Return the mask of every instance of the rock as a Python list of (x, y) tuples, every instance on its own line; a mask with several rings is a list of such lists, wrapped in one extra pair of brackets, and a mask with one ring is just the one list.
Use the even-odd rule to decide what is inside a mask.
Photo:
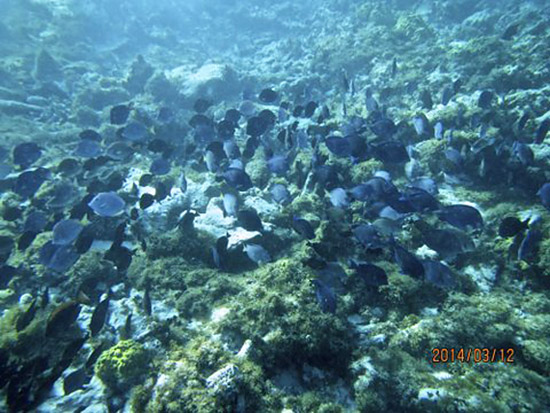
[(217, 239), (229, 233), (228, 244), (228, 248), (235, 246), (261, 235), (261, 233), (257, 231), (248, 231), (240, 227), (234, 228), (235, 224), (235, 218), (230, 216), (224, 216), (223, 210), (218, 205), (219, 200), (215, 199), (211, 199), (204, 214), (200, 214), (194, 221), (194, 227), (208, 233)]
[(428, 388), (421, 388), (418, 393), (418, 401), (422, 403), (436, 403), (442, 398), (446, 396), (446, 391), (442, 389)]
[(60, 65), (47, 51), (43, 50), (37, 55), (35, 62), (34, 75), (34, 79), (45, 82), (50, 81), (58, 81), (63, 79), (63, 73)]
[(64, 395), (63, 388), (63, 378), (57, 380), (51, 393), (51, 397), (49, 398), (36, 409), (36, 412), (43, 413), (61, 411), (78, 411), (90, 413), (108, 413), (107, 405), (104, 402), (106, 397), (105, 392), (106, 388), (95, 375), (90, 382), (83, 389), (75, 391), (68, 395)]
[(231, 96), (237, 94), (241, 89), (237, 74), (232, 68), (224, 64), (206, 64), (194, 72), (190, 72), (186, 67), (181, 66), (166, 73), (166, 77), (177, 84), (181, 85), (180, 92), (193, 102), (200, 97), (207, 97), (214, 100), (226, 100)]

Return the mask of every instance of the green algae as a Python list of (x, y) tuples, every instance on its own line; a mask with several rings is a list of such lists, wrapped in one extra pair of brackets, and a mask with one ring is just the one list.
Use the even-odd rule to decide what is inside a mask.
[(148, 368), (150, 356), (145, 348), (139, 343), (132, 340), (122, 340), (114, 346), (103, 352), (97, 361), (95, 367), (95, 374), (102, 380), (105, 385), (109, 386), (112, 390), (123, 389), (140, 382), (146, 375), (150, 373)]

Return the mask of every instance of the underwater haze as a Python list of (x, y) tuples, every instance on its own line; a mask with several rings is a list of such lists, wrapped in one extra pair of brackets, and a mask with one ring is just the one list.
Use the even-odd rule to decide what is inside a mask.
[(533, 412), (550, 411), (550, 7), (545, 0), (312, 0), (303, 2), (254, 0), (0, 0), (0, 412), (162, 413)]

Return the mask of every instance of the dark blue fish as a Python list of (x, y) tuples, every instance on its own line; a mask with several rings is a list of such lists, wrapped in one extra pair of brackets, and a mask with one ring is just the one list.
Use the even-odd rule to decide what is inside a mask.
[(536, 260), (540, 242), (541, 242), (542, 238), (542, 234), (539, 230), (535, 229), (530, 229), (521, 243), (518, 252), (518, 260), (521, 260), (530, 263), (534, 262)]
[(129, 159), (134, 155), (134, 150), (128, 143), (124, 142), (115, 142), (107, 147), (106, 151), (106, 155), (111, 158), (118, 161), (124, 161)]
[(316, 298), (320, 306), (322, 311), (326, 313), (335, 313), (336, 309), (336, 296), (333, 290), (319, 279), (312, 280), (312, 282), (315, 287)]
[(533, 141), (537, 144), (541, 144), (544, 140), (547, 134), (550, 129), (550, 118), (545, 118), (541, 123), (538, 128), (536, 132), (535, 141)]
[(261, 220), (259, 216), (255, 210), (251, 209), (243, 210), (237, 212), (237, 218), (239, 223), (242, 227), (248, 231), (263, 231), (263, 225)]
[(539, 196), (541, 200), (542, 205), (547, 209), (550, 210), (550, 183), (544, 183), (537, 193)]
[(193, 108), (197, 113), (205, 113), (208, 108), (212, 106), (213, 102), (209, 100), (202, 98), (200, 98), (195, 101)]
[(166, 159), (161, 157), (154, 160), (151, 164), (149, 171), (152, 174), (160, 176), (168, 174), (170, 172), (171, 166), (170, 162)]
[(145, 141), (148, 136), (148, 131), (146, 127), (141, 123), (134, 121), (132, 121), (122, 129), (122, 137), (127, 140), (133, 142), (141, 142)]
[(351, 155), (351, 146), (349, 140), (345, 137), (343, 138), (334, 136), (330, 136), (325, 139), (325, 143), (330, 152), (337, 156), (344, 157)]
[(447, 289), (452, 288), (456, 286), (456, 280), (454, 275), (448, 266), (438, 261), (432, 260), (423, 260), (422, 263), (424, 270), (424, 276), (426, 281), (431, 283), (441, 288)]
[(450, 229), (436, 229), (428, 227), (424, 228), (420, 227), (417, 223), (417, 226), (421, 228), (422, 238), (423, 242), (431, 249), (435, 251), (444, 259), (454, 259), (458, 254), (473, 250), (476, 247), (470, 237), (461, 231)]
[(498, 232), (500, 237), (506, 238), (513, 237), (522, 231), (528, 228), (529, 219), (522, 221), (517, 218), (518, 217), (510, 216), (502, 219), (502, 220), (499, 226)]
[(270, 192), (274, 201), (279, 204), (281, 205), (285, 205), (291, 202), (291, 197), (290, 193), (286, 187), (284, 185), (280, 184), (274, 184), (271, 189)]
[(258, 137), (264, 134), (267, 130), (270, 124), (268, 119), (266, 117), (256, 116), (249, 119), (247, 123), (246, 134), (253, 137)]
[(288, 171), (290, 167), (289, 162), (286, 156), (282, 155), (273, 155), (267, 162), (268, 167), (271, 172), (279, 176), (285, 175)]
[(376, 158), (385, 163), (395, 164), (408, 162), (410, 159), (407, 151), (403, 143), (395, 140), (385, 141), (378, 144), (374, 145), (374, 154)]
[(83, 228), (82, 224), (76, 220), (72, 219), (66, 219), (58, 222), (54, 225), (53, 230), (53, 244), (58, 245), (70, 245), (76, 240)]
[(316, 108), (317, 110), (318, 105), (316, 102), (312, 101), (311, 101), (307, 103), (305, 107), (304, 114), (305, 117), (310, 118), (314, 115)]
[(228, 192), (223, 195), (223, 203), (224, 211), (226, 216), (237, 216), (238, 204), (238, 199), (236, 195)]
[(102, 136), (96, 131), (91, 129), (87, 129), (80, 132), (79, 137), (83, 140), (89, 140), (97, 142), (101, 142), (102, 140)]
[(175, 116), (173, 110), (167, 107), (161, 107), (158, 112), (157, 116), (157, 120), (161, 123), (165, 124), (169, 123), (173, 121)]
[(44, 168), (36, 168), (38, 169), (23, 172), (16, 178), (15, 183), (13, 190), (14, 192), (24, 198), (28, 198), (33, 196), (39, 189), (42, 185), (50, 176), (50, 171)]
[(233, 138), (235, 132), (236, 126), (236, 124), (228, 120), (224, 119), (217, 123), (216, 127), (218, 135), (220, 139), (225, 140)]
[(367, 119), (368, 126), (373, 133), (380, 138), (389, 139), (394, 135), (397, 130), (397, 128), (394, 122), (383, 114), (381, 111), (375, 111), (370, 113)]
[(80, 141), (74, 153), (76, 155), (85, 158), (91, 158), (96, 157), (100, 155), (102, 151), (102, 149), (99, 143), (88, 139), (85, 139)]
[(17, 165), (24, 169), (29, 167), (41, 157), (42, 153), (41, 149), (36, 143), (32, 142), (28, 142), (19, 144), (14, 148), (13, 153), (13, 162)]
[(259, 265), (269, 262), (271, 258), (267, 250), (260, 245), (256, 244), (249, 244), (251, 243), (245, 245), (244, 250), (250, 260)]
[(364, 248), (371, 250), (378, 249), (382, 248), (385, 245), (377, 229), (374, 225), (366, 224), (361, 224), (356, 226), (352, 231), (357, 240), (362, 244)]
[(315, 238), (315, 232), (310, 222), (302, 218), (297, 217), (293, 217), (291, 225), (294, 230), (304, 238), (310, 240)]
[(493, 100), (494, 96), (493, 92), (488, 90), (483, 90), (479, 96), (478, 101), (478, 106), (483, 109), (489, 109)]
[(355, 270), (355, 274), (361, 278), (369, 286), (376, 287), (388, 284), (388, 278), (386, 273), (383, 269), (376, 265), (371, 263), (365, 262), (356, 262), (352, 260), (350, 263), (350, 267)]
[(448, 86), (447, 86), (443, 89), (442, 94), (441, 103), (445, 106), (447, 105), (453, 96), (454, 95), (454, 91), (452, 87)]
[(413, 254), (406, 250), (405, 248), (398, 244), (392, 239), (391, 244), (393, 251), (393, 255), (396, 262), (400, 267), (402, 272), (415, 278), (422, 278), (424, 275), (424, 268), (421, 261)]
[(432, 178), (426, 177), (420, 177), (411, 182), (410, 185), (412, 187), (421, 189), (425, 191), (434, 196), (438, 194), (438, 188), (437, 184)]
[(461, 153), (457, 150), (453, 148), (449, 148), (445, 149), (444, 154), (447, 160), (448, 160), (453, 164), (458, 167), (462, 166), (464, 162), (464, 159)]
[(426, 191), (420, 188), (411, 187), (407, 188), (400, 198), (408, 202), (414, 209), (414, 211), (419, 212), (433, 211), (438, 209), (440, 205), (436, 198)]
[(259, 100), (264, 103), (271, 103), (275, 102), (278, 98), (278, 94), (273, 89), (267, 88), (261, 91), (259, 95)]
[(48, 222), (48, 219), (44, 212), (38, 211), (32, 211), (27, 217), (24, 224), (24, 231), (34, 232), (35, 233), (39, 233), (43, 231), (46, 226)]
[(252, 182), (248, 174), (244, 171), (240, 169), (236, 168), (228, 168), (222, 175), (228, 185), (240, 191), (245, 191), (249, 189), (253, 186)]
[(458, 204), (454, 205), (445, 206), (439, 211), (438, 215), (440, 219), (452, 225), (461, 229), (467, 229), (468, 227), (479, 228), (483, 228), (483, 219), (481, 213), (475, 208), (471, 206)]
[(515, 156), (519, 159), (522, 164), (526, 166), (533, 165), (534, 161), (534, 154), (531, 148), (526, 144), (516, 141), (512, 144), (512, 150)]
[(125, 206), (125, 202), (119, 195), (114, 192), (104, 192), (96, 195), (87, 205), (97, 214), (104, 217), (112, 217), (117, 215), (122, 212)]
[(232, 123), (236, 126), (237, 126), (241, 116), (241, 113), (236, 109), (228, 109), (225, 113), (224, 120), (228, 121)]
[(131, 109), (131, 106), (122, 104), (121, 105), (117, 105), (111, 108), (110, 113), (110, 123), (113, 125), (121, 125), (127, 122)]
[(349, 200), (346, 191), (342, 188), (336, 188), (331, 191), (329, 195), (331, 204), (335, 207), (338, 208), (347, 208), (349, 205)]
[(223, 150), (225, 154), (226, 157), (231, 160), (238, 159), (241, 157), (241, 153), (239, 148), (235, 141), (231, 139), (223, 141)]
[(49, 241), (41, 247), (39, 254), (39, 262), (50, 269), (59, 272), (64, 272), (71, 268), (75, 264), (79, 257), (79, 255), (72, 245), (55, 245), (53, 241)]

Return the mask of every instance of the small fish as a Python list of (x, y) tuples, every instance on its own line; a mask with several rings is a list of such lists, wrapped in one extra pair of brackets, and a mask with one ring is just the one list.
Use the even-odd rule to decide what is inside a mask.
[(522, 131), (530, 117), (530, 113), (528, 112), (524, 112), (520, 119), (519, 118), (517, 127), (518, 131)]
[(443, 89), (442, 93), (442, 96), (441, 101), (442, 105), (446, 106), (454, 95), (454, 91), (452, 87), (448, 86), (447, 86)]
[(85, 363), (85, 367), (88, 369), (92, 368), (99, 357), (104, 350), (105, 349), (105, 345), (104, 343), (100, 343), (92, 352), (87, 359)]
[(434, 129), (434, 137), (439, 140), (442, 140), (444, 137), (444, 126), (442, 122), (440, 121), (439, 121), (435, 124)]
[(391, 70), (391, 75), (392, 79), (397, 73), (398, 68), (397, 65), (397, 59), (395, 56), (392, 61)]
[(46, 337), (52, 337), (68, 329), (76, 320), (82, 307), (75, 301), (69, 301), (60, 305), (53, 310), (48, 318), (46, 325)]
[(430, 91), (427, 89), (423, 89), (420, 93), (420, 100), (422, 103), (422, 107), (425, 109), (431, 110), (433, 106), (433, 102)]
[(18, 316), (16, 322), (16, 331), (22, 331), (31, 323), (35, 316), (37, 309), (37, 300), (35, 297), (27, 307), (27, 309)]
[(92, 315), (89, 327), (90, 328), (91, 336), (94, 337), (100, 332), (105, 322), (110, 300), (110, 290), (107, 294), (106, 298), (99, 302), (94, 311)]
[(513, 23), (507, 27), (501, 37), (501, 39), (506, 40), (511, 40), (518, 32), (520, 27), (519, 23)]
[(152, 315), (152, 302), (150, 296), (149, 288), (147, 287), (146, 287), (144, 292), (143, 299), (143, 309), (145, 313), (148, 317)]
[(541, 200), (542, 205), (547, 209), (550, 210), (550, 183), (544, 183), (537, 193)]
[(121, 339), (128, 340), (126, 339), (131, 339), (132, 335), (132, 313), (129, 313), (126, 318), (124, 325), (120, 330), (119, 333), (121, 337)]
[(148, 193), (145, 193), (140, 197), (139, 204), (140, 209), (144, 210), (151, 206), (155, 202), (155, 198), (152, 194)]
[(535, 138), (534, 142), (537, 144), (541, 144), (544, 140), (547, 134), (550, 129), (550, 118), (545, 118), (541, 123), (537, 129)]

